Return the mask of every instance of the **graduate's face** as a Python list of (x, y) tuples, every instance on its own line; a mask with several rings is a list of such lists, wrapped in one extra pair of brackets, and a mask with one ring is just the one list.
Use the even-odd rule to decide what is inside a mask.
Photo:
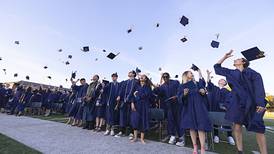
[(81, 85), (85, 84), (87, 82), (84, 80), (80, 80)]
[(236, 66), (240, 66), (244, 64), (243, 60), (241, 59), (243, 58), (239, 58), (239, 59), (234, 60), (234, 64), (235, 68)]
[(224, 79), (220, 79), (218, 82), (219, 87), (225, 87), (227, 83)]
[(194, 77), (193, 73), (190, 71), (188, 71), (187, 76), (186, 74), (187, 79), (191, 79), (191, 81)]
[(92, 79), (94, 81), (98, 81), (99, 79), (97, 75), (94, 75)]
[(115, 81), (117, 81), (118, 77), (114, 76), (112, 76), (112, 80)]
[(129, 79), (130, 78), (134, 78), (134, 73), (130, 72), (128, 74)]
[(140, 78), (141, 83), (142, 82), (146, 82), (147, 79), (145, 75), (141, 75)]

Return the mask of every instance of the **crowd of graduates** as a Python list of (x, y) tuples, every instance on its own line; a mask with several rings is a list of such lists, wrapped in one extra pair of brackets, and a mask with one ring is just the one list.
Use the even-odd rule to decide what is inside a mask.
[[(191, 68), (198, 74), (199, 80), (195, 80), (193, 71), (189, 70), (183, 72), (181, 81), (171, 79), (170, 74), (166, 72), (161, 74), (161, 80), (159, 84), (153, 84), (147, 75), (133, 71), (128, 72), (128, 79), (118, 82), (118, 73), (111, 74), (112, 81), (100, 80), (99, 75), (92, 76), (91, 83), (87, 83), (86, 79), (82, 78), (77, 80), (70, 79), (72, 85), (70, 90), (66, 90), (62, 88), (57, 88), (53, 90), (47, 89), (33, 89), (30, 87), (23, 87), (15, 83), (11, 88), (8, 84), (0, 84), (0, 104), (1, 109), (8, 114), (20, 116), (26, 114), (44, 114), (46, 117), (55, 112), (60, 112), (66, 114), (69, 118), (66, 124), (99, 132), (104, 130), (104, 135), (111, 135), (117, 137), (122, 137), (128, 135), (131, 142), (136, 142), (140, 133), (140, 141), (145, 144), (145, 134), (155, 126), (151, 122), (151, 109), (156, 108), (164, 112), (165, 118), (167, 122), (167, 143), (179, 146), (185, 146), (184, 138), (186, 131), (189, 131), (192, 141), (194, 154), (198, 153), (197, 138), (199, 138), (202, 154), (206, 152), (206, 133), (214, 130), (214, 142), (219, 143), (218, 131), (213, 129), (212, 121), (209, 117), (209, 112), (226, 112), (225, 118), (233, 123), (233, 128), (234, 138), (231, 131), (227, 133), (228, 144), (235, 145), (234, 137), (235, 138), (238, 152), (242, 153), (243, 149), (242, 140), (242, 125), (246, 126), (247, 130), (255, 132), (257, 136), (257, 140), (261, 153), (267, 153), (264, 133), (265, 127), (262, 119), (265, 109), (266, 102), (264, 100), (265, 96), (262, 79), (260, 74), (249, 68), (249, 62), (243, 58), (237, 59), (233, 62), (236, 69), (230, 69), (220, 66), (224, 61), (232, 56), (232, 50), (214, 65), (215, 73), (227, 78), (219, 80), (218, 85), (214, 85), (211, 81), (211, 72), (207, 70), (207, 78), (203, 77), (201, 71), (196, 65)], [(227, 90), (228, 83), (232, 90)]]

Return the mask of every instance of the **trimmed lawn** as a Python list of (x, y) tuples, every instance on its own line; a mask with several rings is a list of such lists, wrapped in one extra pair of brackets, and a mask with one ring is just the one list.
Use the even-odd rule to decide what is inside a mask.
[(3, 154), (40, 154), (42, 153), (25, 145), (4, 135), (0, 133), (0, 153)]

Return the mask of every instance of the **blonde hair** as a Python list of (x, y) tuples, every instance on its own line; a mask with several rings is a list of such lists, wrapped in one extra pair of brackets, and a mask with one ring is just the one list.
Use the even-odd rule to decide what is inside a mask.
[(187, 81), (187, 74), (191, 71), (185, 71), (182, 75), (182, 84), (185, 84)]

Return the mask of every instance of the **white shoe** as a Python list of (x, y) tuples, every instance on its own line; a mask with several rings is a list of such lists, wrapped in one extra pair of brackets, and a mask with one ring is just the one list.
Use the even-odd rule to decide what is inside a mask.
[(185, 146), (185, 144), (184, 140), (178, 142), (177, 141), (176, 146), (183, 147)]
[(131, 132), (129, 135), (129, 140), (133, 140), (133, 134)]
[(114, 136), (115, 134), (114, 130), (111, 130), (110, 133), (111, 136)]
[(118, 138), (122, 136), (122, 132), (120, 132), (113, 137), (116, 137)]
[(104, 134), (106, 136), (110, 134), (110, 131), (108, 130), (106, 130)]
[(218, 136), (214, 136), (214, 141), (213, 139), (214, 143), (219, 143), (220, 141)]
[(235, 145), (235, 141), (234, 141), (233, 137), (229, 136), (227, 139), (230, 145)]
[(171, 144), (175, 144), (176, 140), (175, 136), (171, 136), (168, 143)]

